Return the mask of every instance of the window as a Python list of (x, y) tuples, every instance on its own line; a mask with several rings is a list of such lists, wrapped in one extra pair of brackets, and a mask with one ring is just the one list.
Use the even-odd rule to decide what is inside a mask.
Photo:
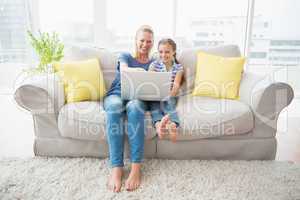
[[(235, 44), (239, 46), (242, 53), (244, 49), (247, 19), (248, 0), (242, 0), (238, 1), (234, 0), (221, 1), (215, 0), (206, 1), (202, 0), (167, 0), (163, 1), (157, 0), (132, 0), (128, 1), (114, 0), (78, 0), (70, 2), (70, 0), (2, 0), (0, 4), (0, 10), (13, 4), (14, 10), (8, 9), (0, 14), (8, 13), (16, 15), (12, 18), (8, 18), (1, 17), (0, 33), (1, 34), (1, 60), (8, 59), (10, 50), (15, 55), (20, 54), (16, 58), (24, 56), (26, 48), (26, 35), (25, 30), (27, 15), (25, 2), (33, 2), (35, 9), (32, 16), (36, 17), (30, 21), (36, 26), (35, 30), (39, 29), (46, 32), (54, 31), (58, 32), (65, 44), (72, 43), (86, 43), (119, 51), (133, 49), (133, 43), (135, 31), (140, 25), (147, 24), (151, 25), (154, 29), (156, 42), (163, 37), (171, 37), (175, 39), (180, 50), (185, 48), (196, 47), (204, 48), (227, 44)], [(274, 23), (265, 17), (265, 12), (266, 8), (256, 11), (254, 27), (258, 27), (252, 33), (258, 37), (253, 38), (251, 47), (259, 49), (252, 50), (255, 52), (262, 52), (261, 47), (272, 44), (278, 40), (286, 40), (283, 38), (274, 38), (270, 39), (270, 34), (269, 30), (274, 27)], [(263, 7), (269, 5), (266, 3), (260, 6), (261, 2), (267, 1), (270, 5), (271, 0), (263, 0), (261, 1), (256, 1), (257, 7)], [(6, 34), (9, 26), (15, 27)], [(7, 28), (3, 29), (5, 23)], [(297, 0), (288, 0), (293, 2)], [(17, 26), (21, 28), (14, 28)]]
[(43, 31), (48, 31), (46, 32), (54, 31), (58, 32), (61, 37), (65, 43), (94, 43), (94, 0), (78, 0), (74, 1), (66, 0), (43, 0), (41, 1), (37, 1), (38, 7), (39, 24), (39, 28)]
[(134, 43), (133, 44), (135, 32), (139, 26), (146, 24), (151, 25), (154, 30), (156, 43), (161, 37), (172, 36), (173, 16), (172, 14), (173, 10), (173, 0), (151, 0), (153, 1), (145, 0), (132, 0), (128, 1), (112, 0), (107, 0), (106, 3), (106, 26), (109, 37), (108, 40), (109, 48), (119, 50), (124, 50), (133, 49)]
[[(300, 32), (298, 19), (300, 18), (300, 13), (298, 12), (300, 8), (300, 2), (297, 0), (279, 0), (275, 1), (269, 0), (260, 0), (255, 2), (255, 11), (253, 20), (252, 37), (252, 43), (254, 44), (250, 49), (251, 52), (263, 52), (268, 56), (264, 57), (257, 57), (255, 53), (250, 53), (250, 63), (253, 65), (274, 65), (278, 66), (293, 65), (300, 65)], [(261, 37), (257, 37), (258, 34)]]
[(267, 54), (266, 52), (251, 52), (250, 55), (250, 57), (255, 58), (260, 58), (261, 59), (266, 58)]
[(178, 43), (180, 43), (182, 48), (189, 47), (211, 47), (226, 44), (237, 44), (243, 52), (244, 44), (246, 27), (248, 0), (242, 0), (238, 1), (234, 0), (221, 1), (215, 0), (206, 1), (202, 0), (189, 0), (191, 1), (178, 0), (177, 12), (176, 37)]
[(271, 40), (270, 43), (271, 46), (299, 46), (300, 48), (300, 40)]
[[(252, 42), (253, 44), (250, 48), (249, 70), (258, 71), (262, 70), (262, 72), (266, 71), (273, 72), (270, 76), (274, 81), (287, 82), (292, 86), (295, 93), (295, 97), (293, 106), (299, 105), (300, 84), (299, 80), (300, 72), (300, 34), (299, 23), (300, 15), (299, 11), (300, 7), (300, 1), (296, 0), (278, 0), (274, 1), (270, 0), (256, 0), (255, 3), (252, 31)], [(256, 52), (264, 53), (266, 57), (257, 56)], [(255, 37), (255, 35), (262, 35), (262, 37)], [(296, 108), (294, 110), (300, 110)]]
[(9, 62), (22, 62), (26, 59), (27, 51), (28, 46), (25, 38), (27, 28), (28, 30), (27, 6), (27, 1), (23, 0), (2, 0), (0, 4), (0, 63)]
[[(70, 0), (12, 0), (8, 1), (2, 0), (0, 6), (12, 6), (14, 10), (10, 9), (6, 9), (7, 13), (16, 15), (8, 19), (1, 17), (1, 34), (7, 32), (8, 26), (12, 26), (10, 33), (5, 35), (1, 41), (1, 56), (2, 62), (9, 57), (7, 49), (11, 50), (14, 55), (20, 54), (21, 60), (24, 55), (24, 51), (29, 46), (25, 46), (26, 42), (25, 21), (26, 17), (26, 7), (24, 2), (32, 2), (35, 8), (30, 16), (35, 16), (31, 21), (35, 26), (35, 30), (47, 31), (48, 32), (54, 31), (58, 32), (64, 43), (88, 43), (96, 46), (108, 48), (119, 51), (133, 49), (134, 34), (138, 27), (144, 24), (148, 24), (153, 27), (155, 34), (155, 42), (164, 37), (171, 37), (175, 39), (178, 45), (178, 49), (182, 49), (192, 47), (211, 47), (224, 44), (236, 44), (240, 46), (241, 51), (244, 47), (245, 31), (248, 0), (229, 0), (223, 3), (216, 0), (207, 1), (201, 0), (191, 0), (187, 2), (183, 0), (154, 0), (150, 2), (147, 0), (132, 0), (128, 1), (114, 0), (80, 0), (74, 1), (70, 4)], [(6, 22), (6, 30), (2, 27)], [(14, 28), (17, 24), (20, 28)], [(5, 56), (2, 52), (6, 52)]]
[(196, 33), (195, 33), (197, 37), (208, 37), (209, 35), (209, 33), (207, 32), (198, 32)]

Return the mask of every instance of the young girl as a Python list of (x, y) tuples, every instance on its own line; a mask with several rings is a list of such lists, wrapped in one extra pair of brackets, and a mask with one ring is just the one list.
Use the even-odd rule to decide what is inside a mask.
[(159, 137), (161, 139), (168, 135), (167, 132), (169, 132), (169, 138), (172, 142), (176, 142), (177, 134), (177, 129), (179, 125), (179, 119), (176, 110), (177, 98), (176, 96), (179, 90), (183, 75), (183, 68), (181, 64), (177, 61), (176, 56), (176, 43), (171, 39), (161, 39), (158, 45), (159, 59), (152, 62), (149, 67), (149, 71), (164, 72), (168, 71), (172, 72), (172, 77), (171, 82), (172, 80), (170, 91), (170, 97), (167, 101), (157, 102), (150, 102), (150, 109), (153, 123), (155, 127)]

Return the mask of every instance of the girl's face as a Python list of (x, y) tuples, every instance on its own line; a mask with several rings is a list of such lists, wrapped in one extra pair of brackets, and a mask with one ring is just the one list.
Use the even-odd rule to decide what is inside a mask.
[(168, 63), (172, 62), (174, 57), (175, 53), (171, 45), (169, 44), (162, 44), (160, 45), (159, 45), (158, 49), (160, 58), (164, 63)]
[(151, 49), (153, 46), (153, 36), (152, 34), (148, 32), (143, 32), (143, 31), (139, 33), (138, 32), (136, 40), (137, 52), (143, 55), (147, 54), (148, 55), (150, 53)]

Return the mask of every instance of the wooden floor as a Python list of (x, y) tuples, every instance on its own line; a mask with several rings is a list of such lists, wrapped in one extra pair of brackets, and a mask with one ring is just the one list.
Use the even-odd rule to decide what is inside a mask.
[[(11, 94), (0, 94), (0, 108), (1, 112), (0, 119), (0, 157), (23, 157), (34, 156), (32, 147), (34, 138), (33, 126), (31, 114), (23, 110), (23, 109), (16, 105)], [(292, 104), (289, 108), (282, 112), (278, 121), (278, 134), (277, 132), (278, 149), (277, 153), (276, 160), (300, 162), (300, 117), (294, 110), (298, 108), (296, 104)], [(297, 110), (300, 112), (300, 109)]]

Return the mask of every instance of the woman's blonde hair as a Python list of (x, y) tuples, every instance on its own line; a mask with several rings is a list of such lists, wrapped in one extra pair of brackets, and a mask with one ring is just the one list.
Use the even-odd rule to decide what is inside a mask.
[(147, 32), (151, 34), (152, 34), (153, 38), (154, 37), (154, 33), (152, 27), (148, 25), (143, 25), (136, 31), (135, 38), (135, 48), (134, 57), (136, 58), (138, 57), (137, 44), (137, 39), (138, 35), (142, 32)]

